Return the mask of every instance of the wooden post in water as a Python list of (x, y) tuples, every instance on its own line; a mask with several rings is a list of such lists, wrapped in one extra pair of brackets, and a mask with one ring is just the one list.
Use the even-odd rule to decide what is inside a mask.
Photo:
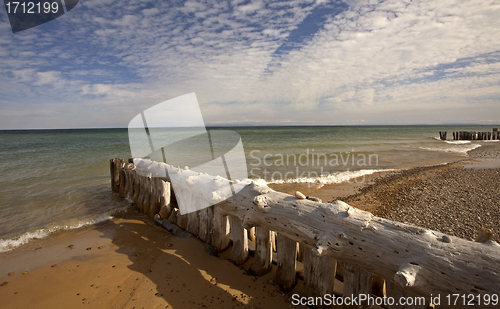
[(114, 158), (116, 159), (110, 159), (110, 165), (111, 181), (112, 191), (115, 192), (119, 192), (119, 176), (120, 170), (119, 166), (120, 166), (121, 159)]

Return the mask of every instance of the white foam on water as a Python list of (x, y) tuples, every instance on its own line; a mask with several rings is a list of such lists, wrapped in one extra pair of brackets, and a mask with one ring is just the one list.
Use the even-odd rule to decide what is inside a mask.
[(458, 140), (460, 141), (445, 141), (446, 143), (451, 144), (468, 144), (472, 142), (468, 140), (464, 141)]
[(9, 251), (24, 244), (25, 244), (34, 239), (42, 239), (57, 231), (62, 230), (68, 230), (77, 229), (86, 226), (100, 223), (108, 220), (114, 218), (109, 214), (101, 214), (85, 219), (81, 220), (77, 220), (73, 223), (68, 223), (56, 224), (32, 231), (28, 231), (18, 236), (8, 239), (0, 239), (0, 253)]
[(324, 174), (319, 176), (313, 177), (302, 177), (279, 179), (274, 179), (267, 181), (263, 179), (252, 180), (258, 184), (284, 184), (305, 183), (309, 183), (320, 184), (321, 186), (329, 184), (336, 184), (340, 183), (347, 182), (356, 178), (361, 177), (379, 172), (388, 172), (396, 170), (394, 169), (382, 169), (378, 170), (374, 169), (362, 169), (364, 170), (339, 172), (328, 174)]
[(451, 146), (445, 147), (418, 147), (421, 149), (430, 151), (434, 151), (452, 153), (456, 153), (464, 155), (466, 155), (468, 151), (481, 147), (481, 145), (477, 144), (472, 144), (466, 143), (468, 144), (459, 144), (449, 147)]

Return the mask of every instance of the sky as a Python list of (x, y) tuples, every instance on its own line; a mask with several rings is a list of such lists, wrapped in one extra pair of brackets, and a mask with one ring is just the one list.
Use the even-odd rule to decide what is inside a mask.
[(74, 9), (53, 21), (21, 32), (12, 33), (6, 10), (0, 8), (0, 129), (71, 128), (99, 128), (126, 127), (133, 118), (147, 108), (176, 97), (195, 91), (206, 125), (330, 125), (487, 124), (500, 124), (500, 1), (459, 0), (421, 1), (416, 0), (302, 1), (227, 1), (81, 0)]

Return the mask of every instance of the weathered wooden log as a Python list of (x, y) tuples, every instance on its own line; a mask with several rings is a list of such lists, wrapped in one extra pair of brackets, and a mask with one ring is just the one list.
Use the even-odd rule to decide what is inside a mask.
[(179, 210), (177, 209), (172, 209), (169, 217), (168, 220), (172, 223), (177, 225), (177, 219), (179, 214)]
[(120, 197), (124, 198), (126, 197), (125, 192), (127, 184), (127, 181), (125, 173), (125, 161), (121, 160), (118, 166), (119, 172), (119, 185), (118, 189), (119, 195)]
[(207, 237), (206, 242), (207, 244), (211, 244), (214, 242), (212, 242), (214, 223), (214, 207), (212, 206), (207, 208), (206, 207), (207, 213), (207, 223), (208, 221), (207, 228)]
[(247, 230), (243, 226), (241, 220), (237, 217), (229, 216), (229, 220), (230, 226), (231, 236), (233, 243), (231, 253), (229, 259), (235, 263), (236, 265), (240, 265), (244, 263), (248, 260), (249, 256), (248, 249), (248, 239)]
[(276, 281), (277, 285), (281, 287), (285, 292), (291, 291), (296, 284), (296, 269), (297, 247), (296, 241), (286, 237), (286, 236), (277, 232), (277, 260)]
[[(482, 243), (473, 242), (427, 229), (379, 218), (369, 213), (354, 208), (340, 201), (325, 204), (307, 200), (300, 200), (290, 195), (274, 191), (267, 187), (251, 183), (233, 197), (216, 205), (220, 215), (231, 215), (240, 218), (245, 226), (257, 226), (276, 231), (281, 235), (315, 248), (318, 255), (327, 255), (373, 273), (383, 278), (387, 278), (405, 285), (404, 291), (410, 295), (423, 296), (427, 298), (431, 295), (461, 293), (471, 293), (480, 295), (497, 293), (500, 288), (500, 245), (493, 241)], [(408, 265), (413, 265), (415, 274), (408, 273)], [(210, 177), (202, 175), (192, 172), (192, 177)], [(457, 305), (453, 308), (469, 308)]]
[(268, 230), (261, 227), (256, 227), (255, 230), (256, 245), (255, 248), (254, 258), (250, 268), (251, 272), (258, 276), (262, 276), (272, 270), (272, 261), (271, 238), (271, 232)]
[(194, 236), (198, 236), (199, 230), (199, 211), (195, 211), (197, 212), (192, 212), (187, 214), (187, 217), (188, 219), (186, 231), (194, 235)]
[[(352, 299), (355, 297), (359, 297), (360, 294), (369, 295), (371, 294), (372, 286), (372, 274), (365, 271), (348, 263), (342, 262), (343, 274), (343, 297), (349, 297)], [(357, 305), (345, 305), (344, 303), (344, 308), (371, 308), (366, 300)]]
[(297, 259), (299, 262), (303, 262), (305, 258), (305, 251), (306, 247), (304, 243), (298, 243)]
[(135, 177), (136, 173), (135, 172), (135, 168), (133, 164), (129, 163), (125, 165), (125, 172), (127, 179), (127, 186), (125, 196), (131, 199), (132, 199), (133, 195), (134, 195), (135, 181)]
[(308, 247), (305, 248), (304, 271), (304, 279), (303, 294), (307, 297), (322, 297), (326, 294), (332, 294), (333, 292), (334, 283), (337, 261), (329, 256), (316, 256), (313, 252), (312, 248)]
[(216, 248), (218, 252), (222, 252), (228, 248), (230, 244), (229, 231), (229, 227), (227, 215), (223, 215), (221, 209), (220, 205), (214, 205), (213, 208), (213, 220), (212, 245)]
[(115, 161), (119, 159), (113, 158), (115, 159), (110, 159), (110, 170), (111, 182), (111, 186), (112, 192), (118, 192), (118, 186), (117, 184), (119, 176), (118, 172), (115, 167)]
[(142, 213), (143, 209), (143, 203), (145, 198), (146, 190), (146, 176), (139, 176), (139, 194), (137, 199), (136, 208), (140, 212)]
[[(428, 308), (429, 303), (424, 297), (420, 298), (410, 297), (408, 294), (404, 293), (403, 289), (397, 284), (390, 280), (386, 280), (386, 295), (388, 298), (391, 297), (394, 299), (394, 304), (386, 306), (390, 309), (424, 309)], [(404, 305), (402, 305), (399, 303), (402, 298), (408, 303)]]
[(177, 220), (176, 225), (180, 228), (184, 230), (186, 230), (188, 225), (188, 214), (181, 215), (180, 213), (181, 212), (177, 213)]
[[(450, 236), (451, 242), (443, 242), (443, 233), (388, 220), (376, 217), (369, 213), (354, 208), (340, 201), (335, 201), (330, 204), (322, 204), (307, 200), (299, 200), (289, 195), (274, 191), (265, 186), (251, 184), (236, 196), (220, 204), (225, 213), (239, 216), (246, 224), (273, 229), (296, 241), (301, 241), (310, 246), (316, 247), (320, 255), (329, 255), (339, 260), (349, 261), (353, 265), (363, 269), (368, 269), (383, 278), (392, 278), (409, 262), (419, 265), (420, 269), (415, 282), (408, 290), (413, 295), (428, 296), (439, 293), (444, 295), (456, 292), (456, 288), (465, 291), (478, 290), (480, 294), (487, 293), (494, 293), (495, 289), (500, 289), (500, 247), (495, 241), (482, 245), (455, 237)], [(460, 252), (460, 254), (450, 256), (450, 252)], [(484, 282), (490, 282), (487, 286)]]
[(140, 193), (140, 182), (139, 178), (140, 176), (135, 170), (135, 165), (132, 172), (131, 170), (132, 175), (132, 181), (131, 186), (133, 186), (132, 193), (130, 196), (130, 200), (131, 199), (133, 204), (136, 205), (137, 203), (138, 197)]
[(248, 231), (249, 240), (253, 242), (255, 242), (255, 227), (251, 227)]
[(206, 243), (210, 243), (210, 238), (209, 240), (210, 235), (210, 231), (209, 226), (211, 225), (211, 221), (208, 221), (214, 218), (208, 218), (208, 211), (212, 209), (211, 207), (200, 210), (198, 213), (199, 213), (199, 221), (198, 238), (202, 241)]
[(117, 159), (115, 158), (112, 159), (111, 158), (109, 162), (110, 166), (110, 170), (111, 188), (112, 192), (116, 192), (116, 181), (115, 174), (114, 161)]
[(160, 194), (160, 210), (159, 214), (162, 219), (168, 219), (170, 215), (171, 211), (171, 205), (170, 201), (171, 193), (170, 183), (161, 179), (160, 190), (161, 190)]
[(141, 209), (142, 213), (147, 214), (149, 213), (150, 203), (150, 202), (152, 195), (151, 188), (152, 190), (151, 183), (151, 178), (150, 176), (146, 176), (144, 180), (144, 198), (141, 206), (143, 207)]
[(160, 200), (162, 195), (161, 190), (162, 192), (162, 184), (163, 180), (160, 178), (153, 178), (152, 181), (152, 198), (151, 196), (149, 215), (151, 218), (155, 218), (153, 217), (160, 212), (160, 209), (161, 205)]
[(138, 175), (138, 192), (137, 198), (135, 204), (136, 209), (137, 209), (142, 213), (143, 208), (143, 204), (145, 196), (146, 188), (145, 190), (146, 180), (146, 176), (144, 176)]
[(372, 293), (377, 296), (382, 297), (385, 295), (385, 279), (375, 275), (372, 275)]
[(271, 238), (272, 250), (273, 252), (277, 252), (277, 245), (276, 234), (273, 230), (271, 233)]

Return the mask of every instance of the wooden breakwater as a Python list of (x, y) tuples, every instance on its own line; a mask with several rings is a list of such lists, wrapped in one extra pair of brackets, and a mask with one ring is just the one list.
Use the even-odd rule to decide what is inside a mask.
[[(453, 138), (453, 140), (500, 140), (500, 135), (498, 129), (499, 128), (492, 128), (494, 129), (490, 132), (486, 132), (466, 131), (460, 131), (452, 132)], [(447, 132), (445, 131), (440, 131), (439, 134), (441, 140), (447, 140)]]
[[(365, 294), (389, 297), (417, 296), (425, 298), (425, 304), (406, 306), (388, 305), (385, 308), (427, 308), (432, 296), (441, 295), (440, 307), (469, 308), (467, 304), (459, 302), (451, 305), (446, 302), (446, 295), (457, 294), (471, 296), (477, 307), (485, 307), (478, 304), (487, 295), (499, 294), (500, 288), (500, 245), (488, 239), (483, 243), (469, 241), (430, 230), (380, 218), (339, 201), (324, 203), (294, 197), (254, 183), (249, 184), (235, 196), (225, 201), (193, 213), (181, 215), (175, 205), (175, 195), (168, 176), (157, 178), (137, 172), (135, 164), (119, 159), (111, 159), (110, 164), (112, 189), (124, 198), (129, 198), (138, 210), (151, 216), (159, 223), (165, 226), (174, 225), (191, 233), (220, 252), (231, 248), (230, 258), (237, 266), (245, 263), (253, 252), (253, 258), (249, 271), (259, 276), (268, 273), (275, 262), (276, 272), (275, 282), (285, 291), (290, 291), (296, 285), (298, 274), (303, 281), (302, 296), (320, 296), (333, 293), (335, 278), (342, 281), (344, 296)], [(216, 179), (209, 175), (201, 175), (189, 170), (177, 169), (175, 173), (185, 173), (190, 177), (202, 177)], [(166, 164), (142, 160), (147, 165), (166, 168)], [(370, 308), (366, 302), (358, 306), (343, 306), (350, 308)], [(304, 269), (297, 273), (299, 265)]]

